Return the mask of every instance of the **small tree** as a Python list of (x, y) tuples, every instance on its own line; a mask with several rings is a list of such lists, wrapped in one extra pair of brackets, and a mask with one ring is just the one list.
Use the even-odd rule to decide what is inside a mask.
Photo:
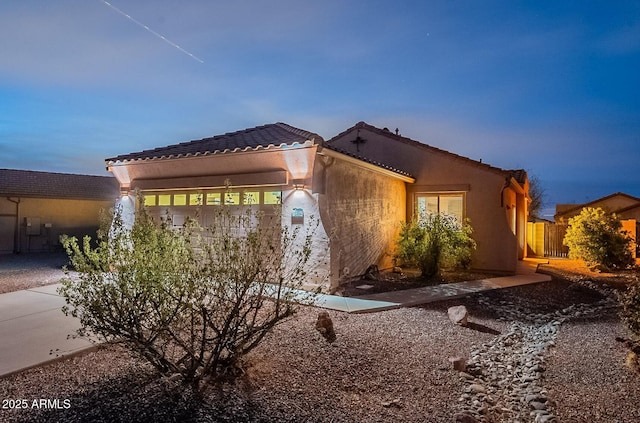
[(419, 267), (423, 277), (432, 277), (438, 274), (441, 268), (467, 267), (471, 262), (471, 255), (476, 246), (475, 241), (471, 238), (472, 228), (467, 220), (460, 225), (455, 216), (433, 213), (407, 223), (403, 221), (397, 245), (397, 251), (395, 256), (402, 264)]
[(606, 268), (624, 268), (633, 264), (633, 257), (630, 249), (632, 240), (630, 236), (622, 230), (622, 224), (615, 214), (606, 213), (602, 208), (583, 208), (580, 214), (570, 219), (563, 244), (569, 247), (569, 254), (571, 258), (584, 260), (588, 266), (602, 266)]
[(545, 193), (544, 189), (540, 180), (537, 176), (531, 176), (529, 179), (529, 194), (531, 201), (529, 205), (529, 216), (530, 220), (533, 220), (541, 218), (542, 208), (543, 202), (544, 204)]
[(143, 207), (137, 214), (135, 223), (131, 229), (125, 228), (120, 213), (116, 212), (111, 229), (100, 231), (98, 247), (93, 248), (89, 237), (85, 237), (81, 247), (75, 238), (64, 237), (63, 243), (80, 278), (65, 278), (59, 291), (68, 304), (63, 311), (80, 319), (82, 327), (78, 334), (92, 336), (105, 341), (119, 342), (150, 363), (163, 374), (180, 374), (183, 381), (197, 388), (204, 377), (216, 377), (238, 368), (241, 358), (258, 345), (270, 330), (294, 313), (297, 303), (309, 301), (312, 297), (300, 298), (300, 292), (292, 289), (301, 286), (307, 274), (305, 269), (310, 253), (311, 232), (303, 233), (281, 227), (279, 215), (271, 218), (248, 208), (240, 215), (230, 213), (229, 207), (220, 206), (210, 228), (202, 228), (193, 220), (188, 220), (183, 228), (173, 229), (167, 221), (155, 222)]

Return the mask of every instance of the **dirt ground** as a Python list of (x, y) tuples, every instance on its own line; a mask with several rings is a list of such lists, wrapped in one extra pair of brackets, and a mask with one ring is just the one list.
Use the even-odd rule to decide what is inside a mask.
[[(607, 274), (590, 272), (580, 261), (552, 260), (541, 271), (553, 275), (554, 281), (485, 293), (483, 302), (476, 296), (413, 308), (359, 315), (330, 311), (338, 338), (332, 343), (327, 343), (314, 328), (318, 309), (305, 307), (293, 318), (279, 326), (246, 358), (246, 373), (242, 377), (211, 385), (199, 397), (176, 383), (158, 375), (144, 362), (130, 355), (119, 345), (106, 345), (81, 355), (22, 372), (0, 380), (0, 399), (42, 399), (59, 400), (57, 409), (0, 409), (0, 422), (114, 422), (143, 422), (152, 421), (187, 422), (455, 422), (465, 385), (459, 374), (451, 369), (448, 359), (453, 355), (465, 355), (508, 330), (509, 322), (503, 320), (487, 302), (496, 306), (515, 301), (530, 310), (547, 314), (575, 304), (594, 304), (603, 296), (580, 282), (586, 281), (606, 284), (620, 289), (639, 275), (636, 271)], [(630, 335), (614, 309), (600, 314), (563, 322), (555, 345), (548, 353), (543, 383), (553, 403), (552, 410), (558, 422), (615, 422), (628, 423), (640, 421), (640, 375), (625, 365), (627, 350), (616, 338)], [(39, 270), (22, 262), (0, 261), (0, 285), (16, 278), (36, 284), (54, 283), (61, 263), (52, 258)], [(462, 304), (469, 309), (472, 324), (467, 328), (451, 324), (447, 316), (447, 307)], [(480, 421), (512, 423), (509, 419)]]

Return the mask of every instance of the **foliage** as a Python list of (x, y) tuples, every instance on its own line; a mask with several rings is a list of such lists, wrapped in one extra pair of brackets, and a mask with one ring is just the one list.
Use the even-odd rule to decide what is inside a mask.
[(622, 315), (629, 329), (635, 334), (640, 342), (640, 281), (637, 280), (628, 286), (626, 292), (621, 296), (622, 308)]
[(630, 248), (632, 240), (628, 234), (622, 231), (622, 224), (615, 214), (606, 213), (603, 209), (586, 207), (582, 210), (580, 214), (570, 219), (563, 244), (569, 247), (569, 256), (574, 259), (583, 259), (588, 266), (602, 266), (609, 269), (616, 268), (624, 268), (630, 266), (634, 262)]
[(472, 230), (468, 220), (460, 224), (454, 216), (444, 214), (432, 213), (423, 216), (419, 219), (402, 223), (395, 258), (405, 265), (418, 267), (424, 277), (431, 277), (437, 275), (442, 268), (468, 267), (471, 262), (471, 255), (476, 246), (475, 241), (471, 238)]
[(541, 182), (539, 178), (535, 176), (531, 176), (529, 179), (529, 196), (531, 200), (529, 207), (529, 214), (530, 220), (533, 220), (541, 218), (542, 206), (544, 202), (545, 192)]
[(267, 216), (248, 207), (240, 215), (231, 213), (231, 207), (217, 207), (210, 226), (205, 229), (189, 218), (183, 228), (171, 228), (169, 218), (156, 223), (143, 207), (138, 211), (132, 228), (126, 228), (120, 210), (114, 213), (112, 226), (99, 232), (98, 246), (93, 248), (89, 237), (84, 238), (81, 246), (76, 238), (64, 237), (63, 242), (74, 268), (80, 273), (78, 278), (65, 277), (59, 290), (66, 300), (65, 313), (79, 318), (82, 326), (78, 333), (106, 341), (119, 342), (145, 359), (163, 374), (179, 374), (184, 382), (198, 387), (203, 378), (221, 376), (239, 368), (243, 356), (256, 347), (271, 329), (294, 313), (298, 303), (313, 300), (311, 295), (303, 297), (290, 288), (300, 287), (307, 274), (304, 269), (310, 254), (311, 231), (290, 230), (281, 226), (280, 216)]

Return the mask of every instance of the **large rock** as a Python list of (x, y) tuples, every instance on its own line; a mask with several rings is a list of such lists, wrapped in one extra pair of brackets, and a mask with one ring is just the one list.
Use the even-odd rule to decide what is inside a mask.
[(452, 365), (454, 370), (461, 372), (464, 372), (466, 369), (466, 360), (464, 357), (456, 356), (454, 357), (449, 357), (449, 361)]
[(464, 304), (459, 306), (453, 306), (448, 309), (448, 315), (451, 322), (457, 325), (466, 326), (467, 324), (468, 312)]
[(335, 341), (336, 337), (333, 326), (333, 323), (330, 317), (328, 312), (322, 310), (318, 315), (318, 316), (315, 328), (329, 343)]

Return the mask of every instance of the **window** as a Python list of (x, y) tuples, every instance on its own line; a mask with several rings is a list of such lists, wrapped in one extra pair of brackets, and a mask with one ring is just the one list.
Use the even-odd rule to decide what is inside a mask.
[(158, 205), (161, 206), (170, 206), (171, 204), (171, 195), (169, 194), (162, 194), (158, 195)]
[(243, 199), (243, 204), (248, 205), (256, 205), (260, 204), (260, 193), (257, 191), (246, 191), (248, 192), (244, 192)]
[(176, 206), (185, 206), (187, 203), (187, 195), (185, 194), (175, 194), (173, 197), (173, 205)]
[(206, 205), (220, 205), (221, 203), (221, 194), (219, 193), (207, 193), (206, 196)]
[(189, 205), (192, 206), (201, 206), (203, 203), (203, 194), (197, 193), (199, 194), (190, 194), (189, 197)]
[(416, 196), (417, 210), (418, 217), (429, 214), (438, 213), (446, 214), (455, 216), (458, 222), (462, 222), (464, 217), (463, 213), (464, 205), (464, 195), (461, 193), (457, 194), (419, 194)]
[(278, 205), (282, 204), (282, 195), (281, 191), (268, 191), (264, 192), (264, 204), (267, 205)]
[(144, 206), (156, 206), (157, 204), (156, 199), (156, 195), (144, 195)]
[(238, 192), (226, 192), (224, 195), (225, 200), (224, 203), (226, 205), (239, 205), (240, 203), (240, 193)]

